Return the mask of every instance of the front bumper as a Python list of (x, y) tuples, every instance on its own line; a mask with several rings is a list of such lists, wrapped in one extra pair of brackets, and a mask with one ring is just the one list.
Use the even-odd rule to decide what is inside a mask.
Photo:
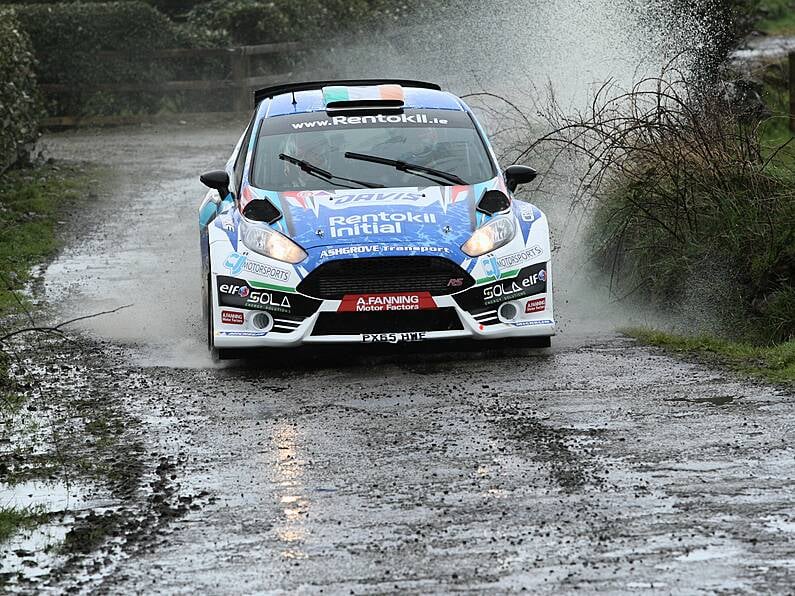
[[(394, 307), (390, 310), (375, 309), (377, 314), (346, 312), (345, 300), (319, 300), (298, 294), (285, 295), (265, 290), (260, 294), (254, 291), (245, 298), (248, 305), (254, 295), (263, 307), (255, 309), (230, 304), (228, 298), (222, 303), (219, 299), (219, 287), (230, 284), (229, 278), (213, 275), (211, 287), (213, 292), (214, 342), (216, 348), (225, 349), (272, 347), (294, 347), (305, 344), (356, 343), (391, 343), (459, 339), (484, 340), (527, 337), (548, 337), (555, 334), (550, 262), (537, 267), (545, 267), (547, 277), (544, 291), (515, 297), (509, 292), (476, 305), (469, 300), (473, 294), (494, 293), (485, 289), (496, 284), (477, 286), (459, 294), (428, 297), (431, 306), (422, 298), (415, 309), (411, 305)], [(296, 311), (305, 306), (312, 314), (296, 317)], [(508, 291), (513, 280), (501, 282)]]

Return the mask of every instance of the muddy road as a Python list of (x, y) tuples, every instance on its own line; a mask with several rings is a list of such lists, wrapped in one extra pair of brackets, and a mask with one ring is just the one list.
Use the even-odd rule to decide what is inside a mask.
[[(55, 159), (94, 161), (108, 166), (115, 175), (85, 218), (84, 231), (46, 271), (46, 295), (66, 317), (132, 304), (116, 314), (87, 321), (81, 331), (99, 350), (92, 366), (118, 375), (114, 391), (96, 385), (93, 390), (136, 420), (135, 433), (144, 481), (165, 477), (173, 501), (199, 499), (150, 525), (146, 540), (128, 540), (124, 533), (95, 547), (100, 572), (55, 578), (49, 585), (121, 593), (391, 593), (505, 592), (716, 593), (791, 593), (795, 580), (795, 399), (784, 390), (747, 382), (696, 363), (677, 361), (589, 323), (595, 316), (570, 313), (563, 285), (557, 304), (563, 329), (550, 350), (474, 350), (445, 354), (365, 354), (354, 351), (303, 353), (276, 363), (257, 358), (215, 367), (205, 353), (200, 317), (196, 208), (202, 192), (196, 174), (221, 165), (240, 128), (239, 122), (209, 127), (154, 127), (53, 135), (43, 142)], [(145, 517), (158, 507), (141, 506), (134, 515)]]

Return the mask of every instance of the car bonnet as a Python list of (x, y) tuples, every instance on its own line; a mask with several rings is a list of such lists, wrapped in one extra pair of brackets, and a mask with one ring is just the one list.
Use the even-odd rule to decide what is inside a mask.
[(283, 218), (274, 224), (275, 228), (291, 238), (307, 250), (319, 247), (396, 243), (410, 243), (425, 246), (439, 246), (460, 247), (486, 216), (476, 210), (477, 203), (487, 190), (503, 187), (496, 178), (486, 182), (472, 185), (365, 189), (344, 189), (329, 191), (271, 192), (249, 187), (244, 194), (244, 200), (268, 199), (283, 213)]

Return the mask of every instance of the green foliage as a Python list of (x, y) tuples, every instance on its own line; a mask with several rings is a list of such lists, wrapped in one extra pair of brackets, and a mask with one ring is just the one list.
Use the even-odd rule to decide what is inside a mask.
[(684, 337), (646, 328), (629, 328), (622, 331), (628, 335), (634, 337), (643, 343), (660, 347), (675, 352), (709, 357), (742, 373), (760, 377), (769, 381), (790, 384), (795, 384), (795, 340), (772, 346), (759, 346), (741, 342), (733, 342), (709, 336), (691, 337)]
[[(649, 299), (665, 310), (696, 324), (706, 319), (721, 322), (720, 331), (730, 337), (763, 343), (792, 340), (795, 336), (795, 152), (783, 113), (759, 123), (760, 106), (746, 106), (743, 101), (709, 98), (703, 93), (686, 94), (687, 82), (668, 83), (655, 81), (658, 91), (635, 91), (596, 111), (588, 129), (596, 138), (589, 155), (600, 155), (599, 182), (594, 193), (593, 247), (604, 269), (609, 272), (620, 295), (632, 295)], [(726, 97), (738, 92), (736, 87), (723, 90)], [(769, 107), (774, 110), (782, 109), (774, 101)]]
[(85, 191), (88, 181), (83, 173), (46, 166), (33, 168), (13, 169), (5, 173), (0, 179), (0, 228), (4, 231), (0, 237), (0, 318), (18, 310), (18, 293), (29, 280), (29, 268), (52, 255), (57, 247), (55, 235), (58, 216), (62, 217), (74, 203)]
[(13, 11), (0, 7), (0, 174), (20, 159), (26, 156), (29, 148), (38, 136), (38, 125), (42, 112), (34, 71), (35, 64), (28, 37), (21, 29)]
[[(29, 36), (39, 63), (37, 69), (39, 80), (44, 83), (66, 85), (70, 92), (57, 104), (47, 105), (51, 114), (65, 113), (76, 114), (126, 113), (157, 110), (159, 93), (103, 93), (87, 89), (92, 85), (106, 83), (118, 84), (141, 83), (157, 84), (170, 78), (172, 72), (171, 65), (156, 62), (153, 52), (158, 49), (178, 47), (184, 39), (167, 17), (145, 2), (127, 2), (40, 4), (19, 5), (15, 9), (22, 26)], [(101, 57), (100, 52), (117, 52), (121, 58), (110, 59)]]
[(795, 35), (795, 1), (791, 0), (763, 0), (760, 4), (758, 13), (762, 16), (761, 21), (757, 23), (756, 27), (769, 34), (776, 35)]
[(373, 23), (387, 24), (396, 21), (407, 14), (418, 2), (414, 0), (399, 2), (390, 2), (382, 0), (212, 0), (194, 7), (188, 17), (188, 22), (194, 29), (223, 35), (230, 43), (243, 44), (258, 44), (313, 39), (327, 39), (331, 35), (354, 31)]
[(0, 543), (5, 541), (16, 533), (18, 530), (35, 526), (43, 520), (44, 516), (42, 508), (38, 507), (14, 508), (0, 507)]

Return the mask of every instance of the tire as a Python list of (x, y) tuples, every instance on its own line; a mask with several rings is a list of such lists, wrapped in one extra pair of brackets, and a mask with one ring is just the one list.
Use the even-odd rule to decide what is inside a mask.
[(530, 348), (551, 348), (551, 336), (537, 336), (535, 337), (531, 337), (523, 338), (522, 342), (525, 347)]
[(229, 359), (230, 355), (229, 351), (216, 348), (214, 344), (214, 323), (212, 297), (212, 274), (208, 273), (207, 277), (204, 280), (203, 296), (204, 302), (204, 314), (206, 325), (207, 335), (206, 340), (209, 353), (211, 358), (214, 363), (224, 360)]

